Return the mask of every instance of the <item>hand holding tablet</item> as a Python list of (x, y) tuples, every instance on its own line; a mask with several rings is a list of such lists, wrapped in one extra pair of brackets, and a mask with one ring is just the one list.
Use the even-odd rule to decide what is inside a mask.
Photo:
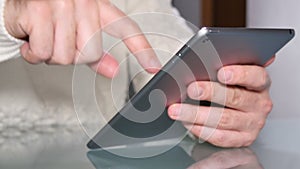
[[(264, 124), (266, 117), (272, 106), (269, 96), (268, 90), (270, 83), (267, 73), (262, 66), (266, 64), (294, 35), (294, 31), (290, 29), (266, 29), (202, 28), (145, 86), (142, 90), (135, 95), (119, 112), (91, 141), (88, 145), (89, 148), (109, 147), (119, 145), (125, 145), (171, 138), (183, 138), (189, 131), (193, 134), (218, 146), (227, 147), (239, 147), (251, 144)], [(218, 106), (210, 106), (192, 105), (187, 103), (181, 104), (187, 100), (200, 101), (204, 100), (218, 104)], [(161, 112), (156, 112), (154, 107), (162, 107), (166, 108)], [(180, 122), (174, 120), (182, 121), (188, 131), (184, 130)], [(158, 118), (148, 121), (152, 114)], [(242, 66), (231, 66), (233, 65), (244, 65)], [(134, 119), (130, 118), (135, 114)]]

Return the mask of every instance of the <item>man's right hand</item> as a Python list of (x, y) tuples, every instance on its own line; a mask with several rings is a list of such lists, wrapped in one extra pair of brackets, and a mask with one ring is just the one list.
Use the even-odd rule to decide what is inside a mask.
[(136, 57), (139, 62), (148, 72), (153, 73), (157, 72), (160, 67), (160, 63), (150, 45), (136, 23), (128, 18), (125, 14), (107, 0), (7, 0), (5, 11), (5, 25), (9, 34), (16, 38), (26, 40), (21, 49), (21, 53), (25, 60), (33, 64), (44, 62), (48, 64), (59, 64), (63, 65), (76, 64), (87, 64), (98, 73), (108, 77), (113, 77), (118, 69), (118, 63), (115, 58), (108, 54), (103, 55), (102, 46), (101, 31), (104, 31), (117, 38), (122, 39), (128, 48)]

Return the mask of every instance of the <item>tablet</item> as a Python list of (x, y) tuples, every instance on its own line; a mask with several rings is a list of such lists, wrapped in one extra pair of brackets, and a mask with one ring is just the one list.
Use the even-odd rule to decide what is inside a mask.
[(167, 107), (172, 104), (186, 101), (188, 99), (186, 92), (187, 86), (192, 82), (197, 80), (206, 81), (217, 81), (217, 70), (224, 66), (237, 64), (242, 65), (264, 65), (286, 44), (293, 38), (295, 34), (293, 29), (260, 29), (238, 28), (212, 28), (204, 27), (195, 34), (169, 61), (139, 92), (135, 94), (132, 98), (96, 135), (87, 145), (91, 149), (121, 145), (125, 145), (158, 140), (178, 138), (178, 142), (188, 133), (180, 122), (174, 121), (169, 118), (167, 114)]

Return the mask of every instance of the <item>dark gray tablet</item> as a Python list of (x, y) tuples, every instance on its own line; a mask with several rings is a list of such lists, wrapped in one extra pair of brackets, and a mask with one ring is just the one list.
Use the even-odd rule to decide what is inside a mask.
[(217, 70), (224, 66), (236, 64), (243, 65), (263, 65), (268, 61), (288, 42), (294, 37), (294, 30), (290, 29), (258, 29), (236, 28), (202, 28), (193, 38), (189, 40), (165, 66), (137, 93), (132, 98), (109, 122), (105, 127), (100, 130), (92, 140), (88, 143), (88, 147), (92, 149), (103, 147), (108, 147), (120, 145), (126, 145), (168, 139), (178, 138), (179, 140), (185, 136), (187, 132), (179, 122), (174, 121), (169, 118), (166, 111), (168, 106), (174, 103), (183, 102), (187, 100), (186, 91), (187, 86), (192, 82), (196, 80), (205, 80), (216, 81), (217, 77)]

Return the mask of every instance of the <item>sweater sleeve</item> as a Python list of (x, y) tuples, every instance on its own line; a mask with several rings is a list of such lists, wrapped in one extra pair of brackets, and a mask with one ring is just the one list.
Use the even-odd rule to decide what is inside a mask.
[[(155, 51), (162, 64), (164, 64), (191, 38), (194, 34), (193, 30), (189, 28), (184, 19), (180, 15), (177, 9), (172, 6), (171, 0), (147, 0), (142, 3), (138, 0), (127, 0), (126, 8), (125, 13), (129, 16), (139, 25), (141, 29), (144, 33), (151, 45)], [(133, 80), (134, 88), (138, 91), (150, 80), (153, 75), (146, 72), (142, 70), (139, 64), (134, 57), (127, 57), (130, 62), (130, 73)], [(112, 1), (117, 3), (117, 0)]]
[(11, 36), (7, 31), (5, 27), (4, 16), (4, 12), (6, 0), (0, 0), (0, 40), (0, 62), (2, 62), (10, 59), (15, 58), (20, 56), (20, 47), (24, 42)]

